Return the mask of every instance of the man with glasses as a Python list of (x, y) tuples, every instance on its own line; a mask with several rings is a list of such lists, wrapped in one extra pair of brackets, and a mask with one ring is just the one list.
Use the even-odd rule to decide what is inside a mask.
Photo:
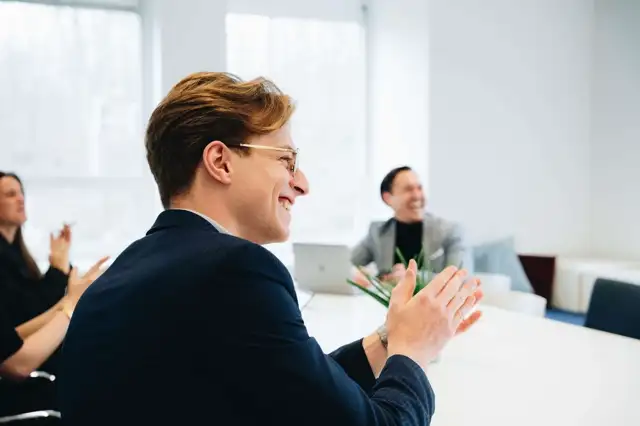
[(425, 291), (412, 298), (415, 281), (415, 263), (395, 290), (387, 322), (375, 332), (326, 356), (307, 332), (300, 313), (291, 277), (282, 263), (261, 245), (288, 239), (292, 207), (298, 197), (309, 193), (308, 181), (297, 163), (297, 150), (291, 138), (288, 122), (294, 110), (292, 101), (272, 83), (263, 79), (246, 82), (225, 73), (196, 73), (178, 83), (152, 113), (146, 135), (147, 158), (165, 208), (147, 235), (127, 248), (84, 296), (74, 313), (63, 352), (62, 415), (66, 426), (163, 424), (180, 425), (213, 424), (246, 425), (427, 425), (434, 412), (434, 397), (424, 369), (455, 333), (465, 330), (478, 319), (479, 313), (467, 315), (481, 296), (477, 280), (467, 278), (464, 272), (452, 267), (438, 276)]

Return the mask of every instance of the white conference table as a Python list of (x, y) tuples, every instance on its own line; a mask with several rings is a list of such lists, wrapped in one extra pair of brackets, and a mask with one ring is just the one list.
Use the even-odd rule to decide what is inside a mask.
[[(471, 330), (451, 341), (441, 355), (441, 359), (429, 367), (427, 374), (436, 394), (436, 412), (432, 426), (529, 426), (625, 426), (640, 426), (640, 341), (541, 318), (532, 317), (491, 307), (482, 307), (484, 316)], [(309, 295), (299, 291), (303, 317), (311, 336), (315, 337), (326, 353), (370, 333), (384, 320), (386, 310), (367, 296)]]

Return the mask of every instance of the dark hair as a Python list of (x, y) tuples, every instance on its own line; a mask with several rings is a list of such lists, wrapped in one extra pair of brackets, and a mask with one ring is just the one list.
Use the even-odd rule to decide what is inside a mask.
[(187, 76), (173, 87), (152, 113), (147, 129), (145, 142), (148, 162), (158, 187), (162, 203), (165, 209), (169, 207), (171, 198), (187, 190), (192, 182), (197, 168), (201, 161), (204, 148), (212, 141), (220, 141), (248, 156), (247, 148), (238, 148), (239, 144), (246, 143), (250, 136), (268, 134), (281, 128), (288, 122), (294, 110), (294, 102), (271, 81), (261, 78), (246, 82), (231, 74), (216, 72), (201, 72)]
[(387, 174), (383, 179), (380, 186), (380, 194), (383, 199), (385, 193), (389, 192), (390, 193), (392, 192), (392, 188), (394, 181), (396, 177), (400, 172), (413, 170), (408, 166), (402, 166), (393, 169), (389, 172)]
[[(27, 266), (28, 271), (31, 278), (36, 279), (40, 279), (42, 276), (41, 272), (36, 263), (34, 259), (28, 250), (24, 241), (22, 231), (22, 227), (19, 227), (16, 233), (14, 243), (18, 245), (21, 254)], [(22, 182), (16, 174), (12, 173), (4, 172), (0, 171), (0, 179), (5, 177), (9, 177), (13, 178), (18, 181), (19, 184), (24, 195), (24, 187)]]

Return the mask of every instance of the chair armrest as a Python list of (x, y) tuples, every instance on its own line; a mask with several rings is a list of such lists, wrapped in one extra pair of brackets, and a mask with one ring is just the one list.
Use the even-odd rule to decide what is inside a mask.
[(33, 371), (30, 375), (29, 377), (32, 378), (44, 379), (48, 381), (53, 382), (56, 380), (56, 376), (52, 374), (42, 371)]
[(51, 410), (42, 410), (40, 411), (36, 411), (15, 415), (4, 417), (0, 417), (0, 424), (8, 424), (14, 422), (16, 423), (19, 422), (36, 419), (51, 418), (56, 418), (60, 419), (61, 415), (59, 412)]

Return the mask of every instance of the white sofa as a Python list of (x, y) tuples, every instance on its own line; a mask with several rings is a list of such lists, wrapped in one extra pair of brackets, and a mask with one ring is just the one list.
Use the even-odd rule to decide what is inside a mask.
[(503, 309), (520, 313), (540, 317), (544, 317), (546, 310), (547, 300), (540, 296), (532, 294), (511, 290), (511, 277), (501, 274), (478, 273), (473, 274), (481, 280), (484, 296), (481, 304), (498, 307)]
[(640, 285), (640, 262), (609, 260), (605, 259), (558, 257), (556, 263), (552, 300), (552, 305), (557, 308), (572, 312), (581, 313), (587, 312), (593, 287), (597, 278), (603, 278), (617, 280)]

